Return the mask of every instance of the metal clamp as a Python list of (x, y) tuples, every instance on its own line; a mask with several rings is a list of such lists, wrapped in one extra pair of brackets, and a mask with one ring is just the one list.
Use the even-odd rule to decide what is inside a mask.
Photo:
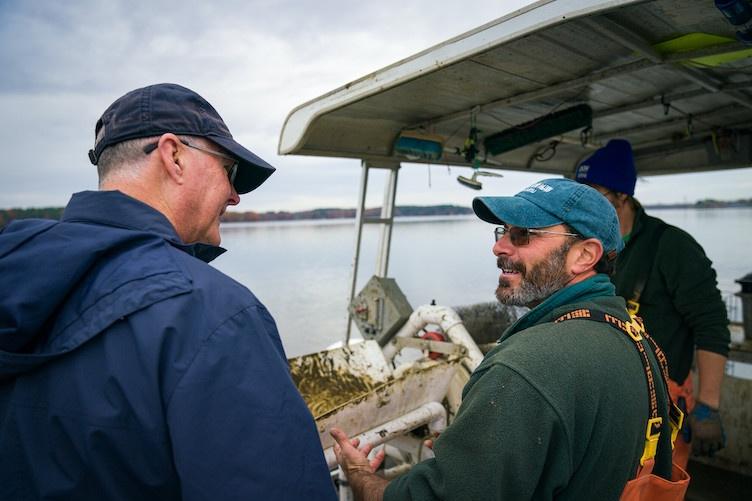
[(448, 355), (455, 355), (463, 356), (467, 353), (467, 349), (460, 345), (454, 343), (428, 340), (409, 337), (398, 337), (396, 340), (397, 349), (400, 350), (405, 347), (418, 348), (416, 349), (425, 350)]

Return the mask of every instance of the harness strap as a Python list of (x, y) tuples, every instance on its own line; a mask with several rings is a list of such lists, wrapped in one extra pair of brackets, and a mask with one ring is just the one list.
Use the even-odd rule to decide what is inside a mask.
[(625, 334), (633, 343), (639, 353), (644, 370), (649, 393), (649, 417), (646, 429), (646, 439), (642, 457), (640, 461), (641, 465), (656, 455), (659, 437), (663, 426), (663, 413), (659, 411), (656, 387), (656, 380), (643, 339), (648, 342), (654, 353), (660, 367), (660, 374), (666, 394), (670, 402), (668, 415), (671, 432), (671, 440), (672, 446), (683, 423), (684, 413), (671, 401), (668, 390), (668, 363), (665, 355), (655, 342), (647, 333), (640, 317), (630, 315), (630, 321), (626, 322), (614, 316), (599, 310), (582, 308), (565, 313), (556, 319), (553, 323), (576, 319), (585, 319), (605, 323)]
[[(635, 282), (633, 290), (632, 297), (626, 301), (629, 314), (634, 317), (638, 313), (640, 305), (640, 299), (643, 291), (654, 266), (655, 259), (652, 259), (647, 266), (642, 269)], [(655, 247), (657, 248), (664, 233), (668, 225), (664, 223), (658, 229), (654, 238), (655, 240)]]

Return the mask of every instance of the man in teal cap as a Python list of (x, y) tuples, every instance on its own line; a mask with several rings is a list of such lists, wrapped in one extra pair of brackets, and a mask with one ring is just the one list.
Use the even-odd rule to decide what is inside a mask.
[[(717, 286), (716, 274), (702, 248), (688, 233), (646, 213), (634, 195), (637, 174), (631, 144), (624, 139), (614, 139), (581, 163), (576, 172), (576, 180), (594, 187), (616, 208), (625, 248), (618, 258), (613, 279), (617, 293), (626, 299), (630, 311), (643, 319), (646, 328), (668, 357), (671, 395), (674, 401), (691, 414), (685, 424), (681, 439), (676, 442), (674, 461), (686, 468), (691, 447), (699, 455), (712, 455), (726, 444), (719, 411), (721, 387), (729, 345), (729, 334), (726, 309)], [(693, 361), (697, 362), (698, 387), (696, 400), (690, 373)]]
[[(342, 430), (334, 428), (335, 453), (358, 500), (387, 500), (618, 499), (628, 480), (636, 476), (646, 445), (646, 426), (653, 411), (667, 422), (668, 396), (655, 355), (645, 339), (634, 340), (616, 326), (632, 325), (623, 298), (617, 297), (607, 274), (623, 245), (614, 208), (594, 189), (567, 179), (547, 179), (531, 185), (513, 197), (483, 197), (473, 200), (473, 209), (479, 218), (495, 225), (493, 251), (500, 273), (495, 295), (503, 304), (528, 306), (533, 309), (508, 328), (471, 376), (463, 391), (463, 401), (455, 419), (434, 444), (435, 457), (417, 464), (406, 474), (390, 482), (374, 474), (382, 455), (369, 462), (365, 454), (372, 448), (366, 444), (360, 451)], [(670, 476), (670, 434), (660, 432), (655, 472)], [(657, 384), (648, 386), (648, 372)], [(648, 404), (654, 396), (655, 406)]]

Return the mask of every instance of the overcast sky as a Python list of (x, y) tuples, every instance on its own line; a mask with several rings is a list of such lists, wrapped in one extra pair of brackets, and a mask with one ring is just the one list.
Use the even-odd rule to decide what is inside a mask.
[[(282, 123), (292, 108), (357, 78), (530, 3), (524, 0), (456, 2), (429, 0), (359, 2), (339, 0), (216, 0), (212, 2), (184, 2), (97, 0), (0, 0), (0, 208), (19, 207), (64, 206), (73, 192), (96, 188), (96, 171), (85, 155), (93, 143), (95, 122), (109, 104), (128, 90), (159, 82), (176, 82), (196, 90), (217, 108), (237, 140), (279, 169), (260, 189), (244, 197), (238, 210), (300, 210), (321, 207), (355, 207), (360, 170), (358, 161), (304, 157), (277, 157), (276, 150)], [(638, 183), (638, 197), (646, 203), (688, 201), (709, 197), (726, 199), (748, 197), (752, 191), (752, 171), (747, 169), (720, 173), (654, 177)], [(457, 184), (456, 175), (467, 174), (467, 169), (406, 164), (399, 174), (398, 205), (448, 203), (467, 205), (477, 193)], [(506, 172), (503, 179), (484, 178), (484, 195), (513, 194), (542, 175)], [(381, 194), (372, 198), (369, 205), (379, 205)]]

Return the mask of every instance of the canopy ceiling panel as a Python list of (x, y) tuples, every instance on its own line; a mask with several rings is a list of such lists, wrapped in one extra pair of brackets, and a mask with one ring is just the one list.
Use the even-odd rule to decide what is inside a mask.
[[(752, 49), (735, 40), (735, 30), (710, 0), (552, 0), (537, 3), (398, 62), (297, 107), (288, 116), (280, 136), (279, 153), (438, 163), (453, 165), (571, 174), (578, 161), (613, 137), (629, 138), (635, 148), (638, 170), (644, 175), (744, 167), (752, 165)], [(592, 128), (573, 121), (571, 129), (525, 143), (513, 134), (514, 147), (495, 156), (483, 151), (484, 138), (503, 131), (518, 133), (543, 126), (550, 115), (582, 104), (592, 108)], [(393, 148), (398, 137), (407, 133), (440, 141), (444, 151), (440, 159), (407, 157)], [(462, 147), (474, 127), (481, 153), (468, 161)]]

